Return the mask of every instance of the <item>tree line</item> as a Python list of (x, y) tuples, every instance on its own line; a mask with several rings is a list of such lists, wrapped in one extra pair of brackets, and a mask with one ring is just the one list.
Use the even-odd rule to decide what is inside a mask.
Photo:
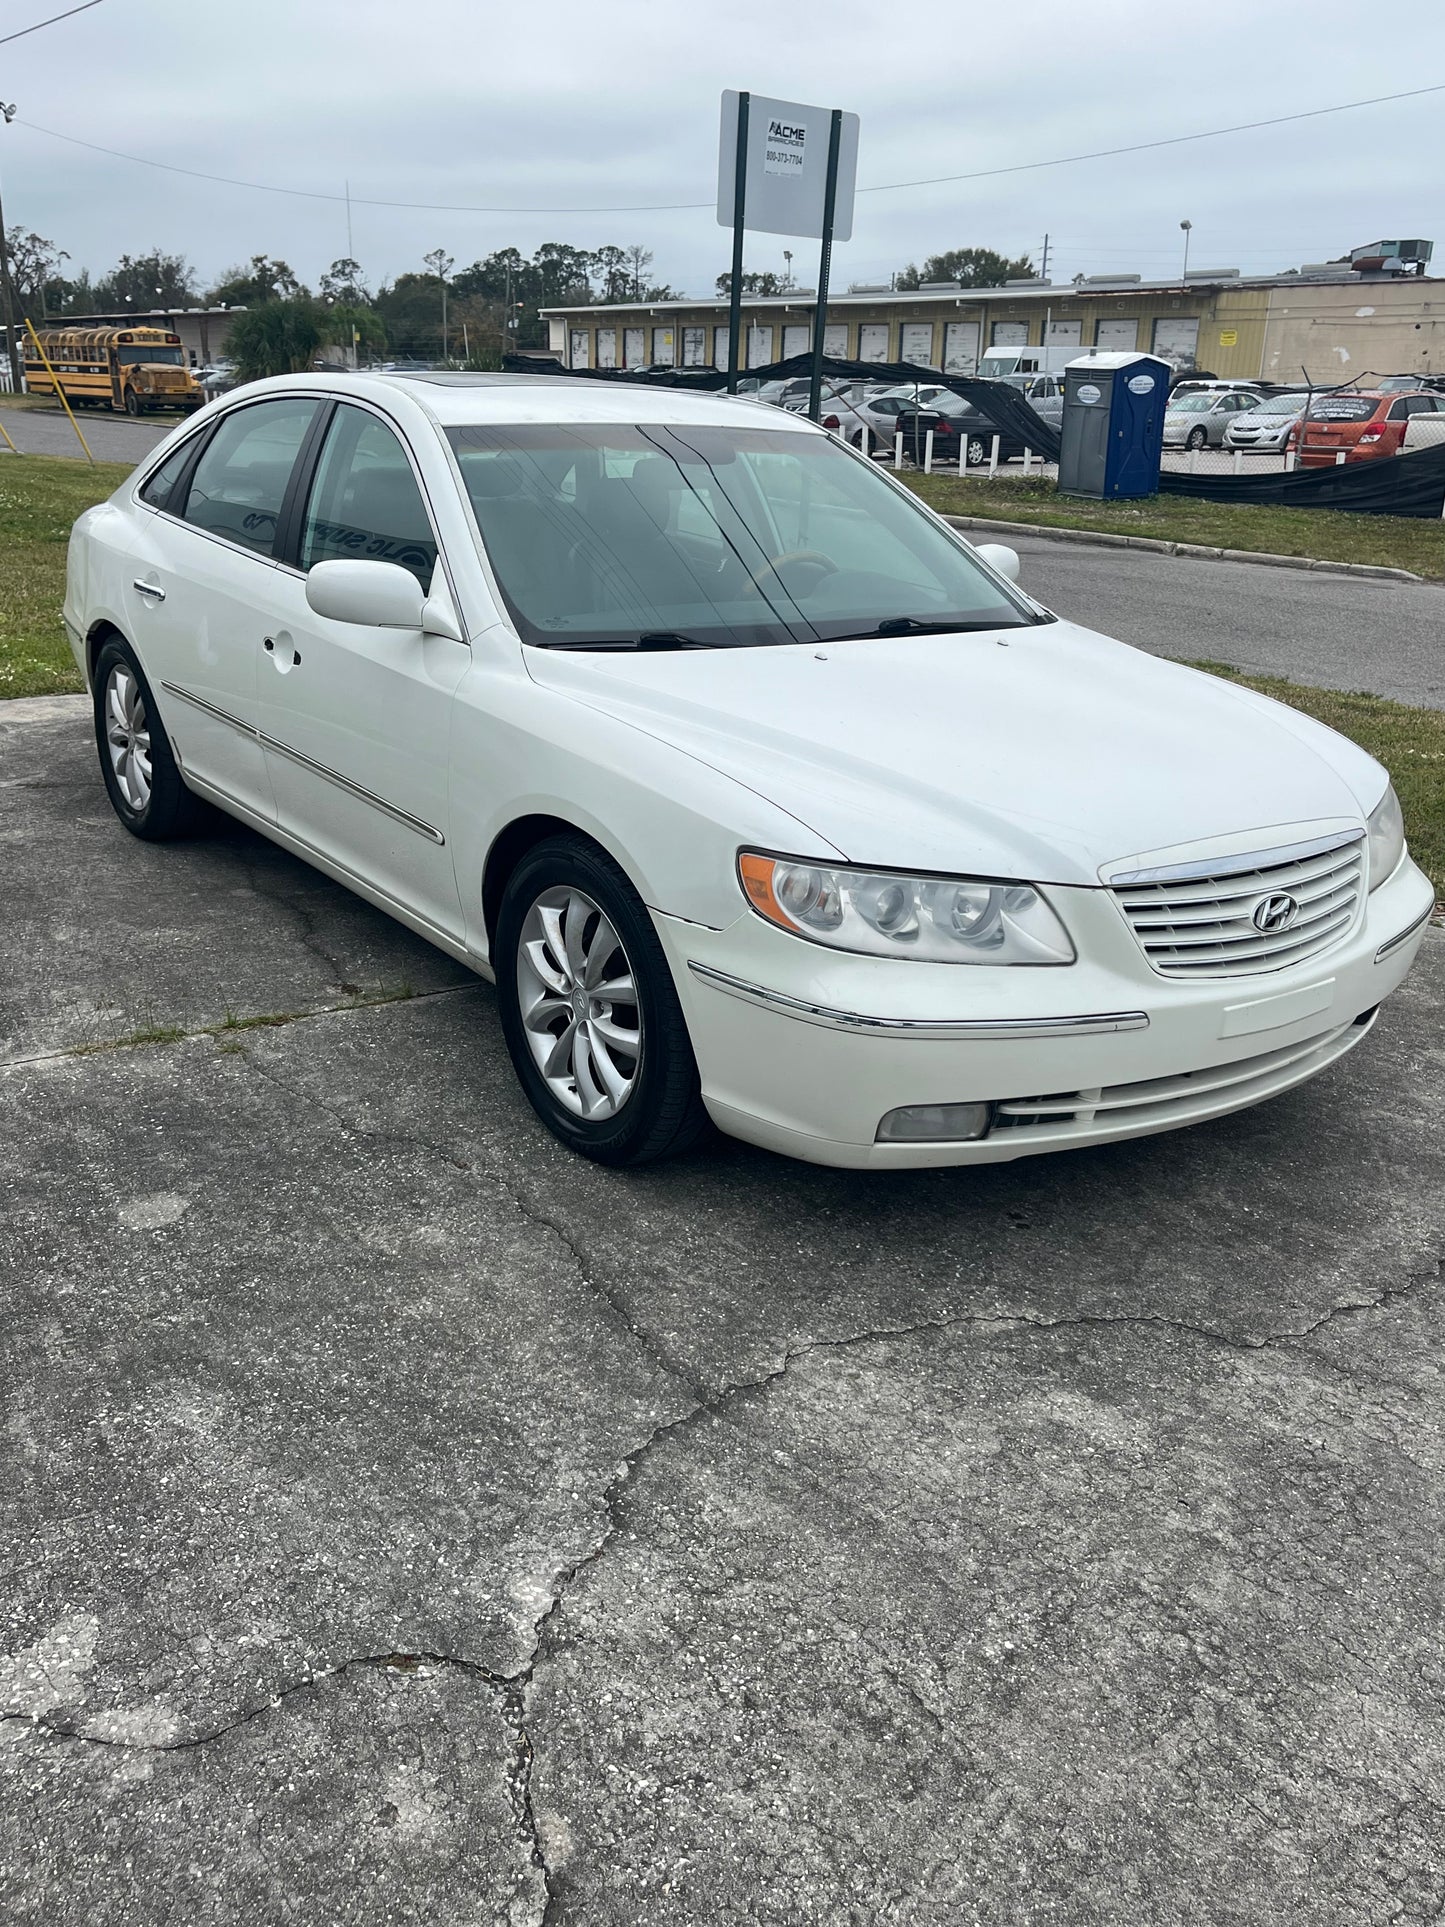
[[(247, 310), (232, 323), (227, 349), (244, 377), (306, 368), (329, 350), (371, 361), (382, 356), (453, 361), (476, 367), (496, 367), (507, 349), (545, 346), (544, 307), (678, 300), (679, 291), (653, 278), (654, 254), (639, 244), (583, 250), (564, 243), (544, 242), (530, 258), (513, 247), (499, 250), (459, 269), (440, 248), (423, 258), (426, 270), (403, 273), (373, 289), (359, 261), (341, 256), (308, 288), (285, 260), (257, 253), (205, 289), (185, 257), (157, 249), (142, 255), (123, 254), (109, 272), (94, 278), (83, 268), (71, 274), (69, 254), (47, 238), (17, 227), (6, 232), (13, 291), (20, 311), (39, 325), (81, 315), (222, 304)], [(936, 254), (896, 272), (891, 285), (903, 291), (931, 281), (956, 281), (965, 286), (993, 286), (1034, 273), (1030, 260), (972, 246)], [(788, 276), (748, 271), (742, 285), (749, 296), (787, 295), (793, 284)], [(728, 294), (731, 276), (717, 276), (717, 293)]]

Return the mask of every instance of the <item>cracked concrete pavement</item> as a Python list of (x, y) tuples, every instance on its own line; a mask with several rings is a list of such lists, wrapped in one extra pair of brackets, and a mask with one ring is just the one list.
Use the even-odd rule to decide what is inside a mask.
[(979, 1170), (867, 1178), (791, 1165), (727, 1142), (661, 1171), (619, 1176), (573, 1160), (534, 1123), (510, 1077), (488, 988), (337, 887), (240, 828), (171, 849), (135, 844), (110, 817), (81, 714), (69, 704), (1, 716), (5, 1334), (0, 1361), (0, 1914), (49, 1927), (224, 1923), (860, 1923), (1409, 1927), (1445, 1916), (1445, 1655), (1442, 1651), (1442, 935), (1432, 932), (1415, 975), (1359, 1052), (1305, 1090), (1220, 1124), (1118, 1148)]

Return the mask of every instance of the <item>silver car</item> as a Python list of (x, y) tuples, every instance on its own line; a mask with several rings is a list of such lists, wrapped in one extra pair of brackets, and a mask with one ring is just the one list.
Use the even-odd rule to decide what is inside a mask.
[(1183, 447), (1191, 450), (1207, 447), (1222, 448), (1226, 430), (1239, 413), (1258, 407), (1261, 397), (1254, 391), (1230, 389), (1222, 391), (1199, 391), (1182, 395), (1170, 402), (1165, 414), (1163, 429), (1164, 447)]
[(1255, 450), (1277, 453), (1285, 449), (1295, 424), (1303, 413), (1310, 397), (1304, 392), (1263, 398), (1254, 408), (1233, 414), (1225, 430), (1223, 446), (1228, 449)]

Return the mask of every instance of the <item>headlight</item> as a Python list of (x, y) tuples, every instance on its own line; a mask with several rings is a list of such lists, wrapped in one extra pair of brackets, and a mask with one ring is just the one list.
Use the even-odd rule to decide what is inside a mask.
[(740, 880), (745, 894), (757, 914), (791, 932), (832, 948), (876, 956), (971, 964), (1067, 964), (1074, 961), (1074, 948), (1056, 913), (1034, 889), (1024, 883), (915, 876), (818, 865), (746, 852), (739, 857)]
[(1372, 892), (1392, 874), (1404, 854), (1405, 838), (1402, 811), (1392, 784), (1367, 820), (1369, 872), (1369, 888)]

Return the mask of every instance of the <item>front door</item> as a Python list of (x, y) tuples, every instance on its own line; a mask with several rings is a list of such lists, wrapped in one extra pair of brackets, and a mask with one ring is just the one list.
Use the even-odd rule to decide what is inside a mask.
[(344, 402), (332, 415), (300, 522), (297, 564), (277, 569), (282, 618), (258, 638), (260, 723), (280, 827), (443, 934), (459, 939), (464, 927), (452, 859), (448, 804), (451, 698), (471, 660), (468, 647), (443, 637), (330, 620), (315, 614), (305, 599), (305, 571), (324, 559), (370, 559), (394, 562), (412, 571), (427, 589), (437, 568), (438, 545), (411, 459), (392, 426), (366, 408)]
[(271, 556), (282, 504), (295, 461), (318, 405), (314, 398), (267, 400), (235, 409), (222, 420), (202, 454), (181, 502), (173, 489), (162, 491), (167, 463), (142, 494), (158, 511), (140, 520), (126, 592), (131, 636), (185, 770), (266, 822), (275, 820), (271, 789), (258, 736), (259, 611), (272, 603), (280, 578)]

